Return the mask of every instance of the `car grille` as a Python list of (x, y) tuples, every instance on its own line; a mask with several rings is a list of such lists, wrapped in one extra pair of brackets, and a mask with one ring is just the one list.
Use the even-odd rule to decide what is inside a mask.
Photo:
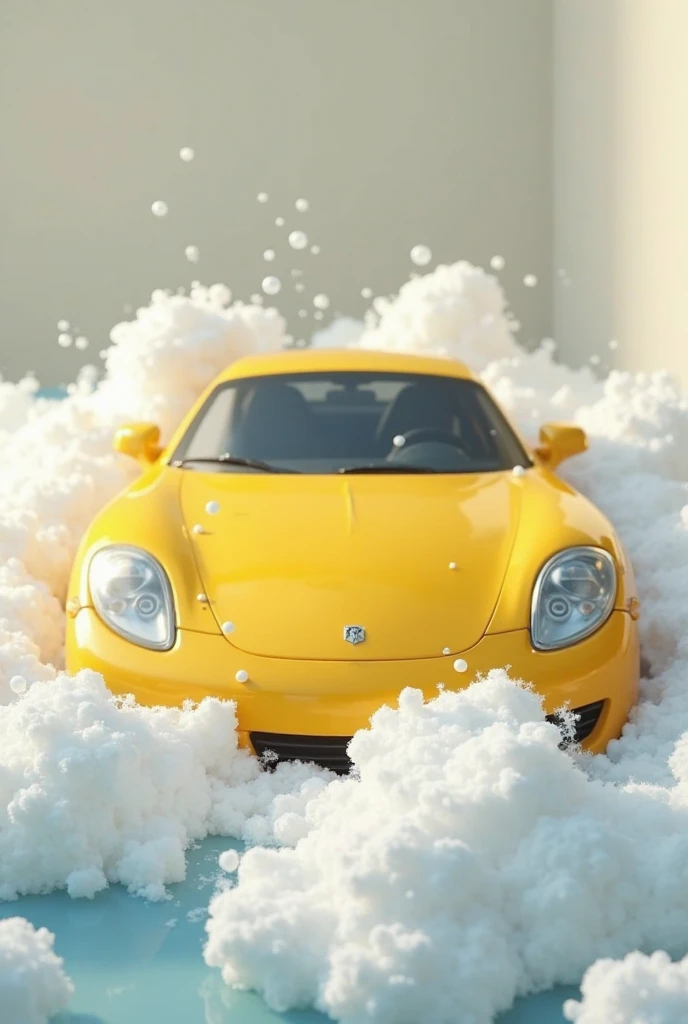
[[(249, 736), (255, 752), (267, 768), (274, 768), (277, 763), (288, 761), (300, 761), (313, 763), (339, 774), (347, 774), (353, 766), (346, 751), (351, 737), (316, 736), (259, 732), (251, 732)], [(605, 703), (604, 699), (572, 710), (576, 716), (575, 737), (577, 742), (581, 742), (590, 736), (598, 722)], [(547, 716), (547, 720), (559, 726), (561, 721), (557, 714)], [(566, 746), (570, 741), (565, 738), (562, 742), (562, 746)]]
[[(597, 724), (606, 701), (602, 700), (573, 709), (572, 710), (576, 716), (575, 731), (575, 738), (576, 742), (581, 742), (590, 736)], [(554, 714), (547, 716), (547, 720), (557, 725), (561, 724), (560, 716)], [(571, 741), (566, 738), (562, 741), (562, 746), (566, 746)]]
[(352, 764), (346, 752), (351, 737), (316, 736), (259, 732), (250, 732), (249, 736), (254, 749), (268, 769), (283, 761), (301, 761), (314, 763), (339, 774), (346, 774), (350, 771)]

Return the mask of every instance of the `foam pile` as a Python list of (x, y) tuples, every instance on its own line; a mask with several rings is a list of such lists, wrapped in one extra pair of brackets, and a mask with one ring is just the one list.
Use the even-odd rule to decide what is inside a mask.
[(673, 964), (665, 952), (659, 950), (649, 957), (637, 952), (630, 953), (622, 961), (600, 960), (586, 972), (581, 986), (583, 1001), (569, 1000), (564, 1006), (564, 1013), (567, 1020), (583, 1024), (673, 1024), (688, 1020), (688, 958)]
[(63, 960), (53, 952), (54, 935), (45, 928), (35, 929), (26, 919), (15, 917), (0, 921), (0, 1004), (2, 1024), (47, 1024), (49, 1018), (66, 1007), (74, 990), (74, 986), (63, 970)]
[(0, 428), (6, 461), (0, 485), (0, 704), (0, 840), (0, 881), (5, 897), (63, 886), (86, 897), (114, 879), (147, 896), (164, 897), (166, 884), (184, 876), (184, 847), (208, 831), (260, 843), (241, 858), (237, 882), (213, 901), (207, 954), (229, 983), (254, 987), (277, 1008), (314, 1004), (347, 1024), (420, 1019), (436, 1024), (463, 1019), (485, 1024), (518, 993), (576, 980), (595, 957), (621, 957), (634, 947), (663, 948), (676, 958), (688, 949), (688, 900), (682, 880), (688, 853), (688, 649), (683, 610), (688, 604), (688, 406), (667, 375), (610, 374), (606, 380), (556, 364), (551, 341), (528, 353), (514, 342), (512, 320), (498, 282), (483, 271), (460, 262), (406, 283), (395, 300), (377, 300), (360, 338), (355, 324), (318, 340), (459, 357), (477, 369), (529, 439), (547, 419), (575, 419), (591, 433), (591, 450), (563, 472), (610, 514), (636, 567), (643, 604), (642, 639), (653, 672), (634, 720), (606, 757), (572, 757), (559, 750), (556, 730), (544, 721), (538, 699), (497, 672), (464, 694), (444, 693), (428, 704), (407, 690), (398, 710), (383, 710), (351, 746), (361, 777), (332, 781), (320, 770), (282, 766), (269, 776), (233, 746), (234, 708), (216, 701), (176, 711), (112, 701), (99, 678), (88, 672), (71, 681), (59, 673), (65, 586), (75, 547), (89, 519), (129, 478), (135, 467), (109, 452), (113, 430), (126, 419), (156, 420), (166, 436), (214, 374), (242, 353), (278, 348), (288, 340), (277, 312), (230, 303), (227, 289), (196, 287), (190, 297), (158, 293), (133, 323), (115, 327), (102, 382), (86, 371), (61, 404), (33, 400), (34, 382), (0, 388)]

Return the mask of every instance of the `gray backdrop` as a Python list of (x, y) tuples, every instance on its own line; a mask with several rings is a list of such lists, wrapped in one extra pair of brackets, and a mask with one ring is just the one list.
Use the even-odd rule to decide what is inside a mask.
[[(334, 309), (359, 316), (366, 305), (359, 292), (367, 284), (379, 294), (396, 290), (412, 268), (407, 253), (417, 241), (429, 244), (437, 261), (465, 258), (485, 265), (496, 252), (508, 260), (502, 277), (526, 342), (552, 332), (552, 6), (549, 0), (96, 0), (3, 0), (0, 12), (0, 305), (0, 373), (12, 379), (33, 368), (47, 385), (71, 379), (79, 365), (95, 358), (126, 304), (141, 304), (155, 287), (187, 286), (192, 278), (227, 282), (239, 297), (249, 297), (269, 268), (288, 279), (278, 302), (296, 334), (319, 326), (294, 316), (301, 303), (287, 275), (290, 266), (303, 265), (309, 290), (330, 293)], [(280, 243), (284, 253), (288, 227), (303, 226), (323, 250), (318, 257), (280, 258), (270, 267), (261, 260), (264, 248)], [(62, 316), (76, 323), (92, 342), (87, 353), (58, 348), (56, 322)], [(171, 208), (163, 220), (151, 216), (150, 204), (161, 197)], [(194, 267), (183, 256), (186, 244), (199, 245), (202, 261)], [(310, 199), (311, 211), (299, 216), (292, 206), (299, 195)], [(187, 143), (196, 150), (196, 160), (185, 165), (177, 153)], [(530, 271), (540, 277), (537, 288), (525, 288), (521, 279)], [(264, 207), (254, 198), (261, 189), (271, 196)], [(277, 215), (286, 216), (287, 229), (273, 226)]]

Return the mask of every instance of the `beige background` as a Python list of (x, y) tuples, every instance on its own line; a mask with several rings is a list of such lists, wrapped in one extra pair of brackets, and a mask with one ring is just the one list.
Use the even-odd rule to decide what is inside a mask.
[[(396, 290), (411, 268), (408, 253), (413, 243), (426, 242), (440, 262), (463, 258), (484, 264), (497, 252), (508, 259), (503, 279), (526, 341), (552, 333), (552, 3), (548, 0), (187, 0), (3, 0), (0, 12), (0, 372), (12, 379), (33, 368), (47, 385), (71, 379), (78, 365), (94, 357), (127, 303), (141, 304), (155, 287), (177, 287), (197, 276), (207, 282), (226, 281), (241, 298), (256, 290), (265, 271), (262, 250), (281, 241), (286, 250), (286, 230), (274, 228), (274, 217), (283, 214), (289, 226), (304, 226), (323, 253), (296, 261), (287, 254), (273, 265), (285, 278), (297, 261), (306, 269), (309, 292), (327, 291), (335, 309), (357, 316), (365, 310), (359, 289), (367, 284), (380, 293)], [(62, 316), (76, 323), (92, 342), (87, 354), (57, 347), (55, 322)], [(304, 324), (294, 316), (300, 304), (289, 282), (279, 300), (295, 333)], [(156, 197), (169, 201), (170, 216), (157, 220), (149, 211)], [(202, 259), (196, 268), (185, 261), (184, 246), (198, 244)], [(184, 165), (177, 154), (185, 143), (196, 148), (196, 161)], [(308, 215), (297, 215), (292, 204), (299, 195), (312, 201)], [(531, 271), (541, 279), (536, 289), (524, 288), (521, 278)], [(267, 207), (254, 201), (260, 189), (271, 194)]]
[(618, 365), (643, 370), (671, 367), (688, 384), (688, 0), (555, 0), (554, 74), (555, 78), (555, 264), (569, 273), (570, 287), (555, 287), (555, 334), (569, 361), (581, 361), (604, 348), (611, 337), (619, 340)]

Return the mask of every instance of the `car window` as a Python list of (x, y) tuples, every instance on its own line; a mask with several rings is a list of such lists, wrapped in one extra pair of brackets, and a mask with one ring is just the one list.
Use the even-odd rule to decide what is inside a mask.
[[(398, 472), (426, 469), (441, 472), (491, 472), (529, 464), (526, 453), (487, 391), (476, 381), (423, 374), (390, 374), (367, 372), (317, 372), (311, 373), (268, 375), (228, 381), (219, 385), (202, 406), (174, 453), (171, 461), (192, 467), (195, 459), (207, 463), (227, 457), (264, 462), (277, 469), (315, 473), (392, 469)], [(251, 471), (251, 466), (217, 465), (221, 471)]]

